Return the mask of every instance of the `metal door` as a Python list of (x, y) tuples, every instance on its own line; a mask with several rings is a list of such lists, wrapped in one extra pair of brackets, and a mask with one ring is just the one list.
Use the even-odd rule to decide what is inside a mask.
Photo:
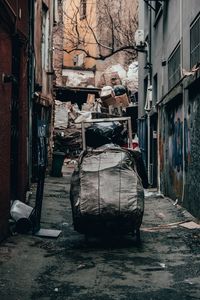
[(19, 40), (16, 35), (13, 39), (12, 44), (12, 54), (13, 52), (12, 59), (12, 85), (11, 108), (11, 199), (17, 199), (18, 193), (18, 176), (19, 148), (19, 88), (20, 66), (20, 44)]

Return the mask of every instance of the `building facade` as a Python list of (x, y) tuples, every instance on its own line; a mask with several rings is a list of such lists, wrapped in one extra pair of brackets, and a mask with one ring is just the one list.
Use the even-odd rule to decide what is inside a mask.
[[(0, 98), (1, 102), (0, 119), (0, 204), (0, 241), (9, 234), (9, 227), (10, 207), (13, 201), (17, 199), (25, 202), (27, 193), (30, 187), (32, 181), (35, 176), (34, 168), (37, 168), (38, 160), (38, 127), (39, 121), (43, 122), (50, 131), (51, 117), (51, 109), (53, 101), (52, 82), (53, 78), (51, 52), (52, 46), (51, 31), (52, 33), (55, 2), (38, 0), (34, 1), (10, 0), (0, 0), (0, 79)], [(47, 143), (50, 136), (51, 134), (47, 134)]]
[(37, 180), (38, 154), (38, 135), (42, 127), (45, 131), (45, 138), (47, 143), (49, 162), (51, 161), (52, 150), (53, 110), (54, 101), (53, 90), (54, 71), (53, 64), (53, 29), (56, 23), (57, 13), (58, 1), (42, 0), (36, 0), (34, 4), (33, 42), (34, 48), (34, 83), (32, 95), (32, 144), (32, 172), (33, 180)]
[(28, 142), (28, 61), (29, 56), (28, 52), (29, 36), (29, 1), (0, 1), (0, 16), (1, 20), (0, 29), (0, 78), (1, 76), (0, 91), (1, 106), (0, 115), (0, 132), (0, 199), (0, 239), (4, 238), (8, 233), (8, 224), (10, 204), (11, 200), (16, 199), (24, 200), (29, 183), (28, 174), (27, 144)]
[[(92, 88), (100, 88), (104, 85), (111, 84), (110, 80), (106, 80), (102, 75), (105, 70), (111, 66), (119, 63), (126, 68), (133, 60), (133, 54), (120, 52), (112, 56), (112, 47), (120, 47), (124, 37), (121, 31), (129, 32), (130, 36), (134, 36), (134, 32), (137, 26), (137, 15), (138, 1), (125, 0), (117, 1), (113, 0), (108, 2), (104, 0), (99, 1), (75, 0), (63, 0), (59, 2), (59, 18), (54, 36), (54, 60), (60, 68), (61, 60), (61, 52), (62, 52), (62, 80), (58, 68), (56, 73), (57, 75), (55, 80), (58, 99), (68, 101), (74, 97), (77, 99), (77, 93), (82, 97), (83, 102), (87, 100), (88, 87)], [(121, 21), (115, 18), (111, 21), (112, 14), (119, 15), (119, 11), (121, 16)], [(111, 34), (113, 25), (113, 32), (118, 33), (118, 37)], [(106, 54), (111, 54), (107, 59), (103, 58)], [(62, 40), (62, 51), (59, 44)], [(134, 39), (131, 39), (131, 42), (134, 46)], [(129, 20), (134, 26), (129, 25)], [(107, 25), (112, 23), (112, 27)], [(107, 6), (107, 12), (104, 10)], [(59, 39), (57, 33), (57, 32), (59, 32)], [(76, 87), (78, 92), (75, 92)], [(121, 29), (119, 25), (121, 23)]]
[(147, 1), (140, 1), (139, 16), (139, 27), (144, 33), (144, 48), (145, 52), (139, 55), (139, 113), (138, 128), (141, 146), (146, 163), (151, 184), (158, 187), (161, 192), (175, 200), (178, 199), (180, 203), (184, 206), (196, 217), (200, 217), (200, 209), (198, 177), (200, 173), (200, 151), (198, 146), (200, 137), (199, 124), (199, 99), (200, 95), (199, 84), (200, 73), (199, 69), (200, 57), (200, 4), (198, 0), (185, 1), (181, 0), (175, 0)]

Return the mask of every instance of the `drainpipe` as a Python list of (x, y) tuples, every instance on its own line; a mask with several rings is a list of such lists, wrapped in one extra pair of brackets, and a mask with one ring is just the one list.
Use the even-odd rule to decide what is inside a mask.
[(158, 157), (157, 174), (157, 188), (158, 194), (161, 194), (161, 187), (160, 178), (161, 174), (160, 169), (160, 106), (158, 105), (158, 115), (157, 132), (157, 153)]
[[(182, 188), (182, 192), (181, 201), (183, 204), (185, 192), (185, 110), (186, 94), (185, 89), (183, 83), (182, 85), (182, 100), (183, 98), (182, 105), (182, 109), (183, 127), (183, 131), (182, 136), (183, 140), (182, 147), (182, 152), (183, 170), (183, 175)], [(183, 76), (183, 21), (182, 23), (183, 17), (183, 0), (180, 0), (180, 65), (181, 79)]]
[(29, 186), (31, 185), (32, 173), (32, 102), (34, 90), (34, 7), (35, 3), (34, 1), (30, 1), (29, 6), (30, 11), (29, 26), (29, 71), (28, 69), (29, 76), (28, 87), (29, 87), (28, 108), (29, 109), (28, 114), (29, 121), (28, 128), (28, 135), (27, 154), (28, 166), (29, 182)]
[[(186, 159), (185, 150), (185, 108), (186, 96), (187, 96), (184, 86), (182, 86), (183, 103), (182, 108), (183, 125), (183, 129), (182, 138), (183, 136), (182, 151), (183, 167), (183, 173), (182, 194), (181, 201), (183, 204), (185, 193), (185, 181), (186, 183), (185, 176), (185, 157)], [(188, 93), (188, 90), (187, 91)]]
[(183, 0), (180, 0), (180, 65), (181, 75), (181, 79), (183, 76), (183, 26), (182, 22), (183, 16)]
[[(147, 115), (147, 136), (148, 134), (147, 141), (147, 149), (148, 147), (147, 156), (147, 167), (148, 181), (150, 184), (151, 179), (150, 168), (150, 149), (151, 145), (150, 134), (150, 112), (151, 108), (150, 105), (150, 101), (152, 101), (152, 74), (151, 55), (151, 46), (152, 32), (151, 28), (152, 18), (152, 10), (153, 9), (149, 8), (149, 47), (149, 66), (148, 83), (148, 87), (149, 91), (148, 96), (147, 102), (148, 100), (147, 107), (147, 111), (146, 109)], [(151, 92), (150, 90), (151, 88)]]
[[(151, 144), (150, 135), (151, 137), (150, 124), (150, 118), (151, 104), (150, 104), (152, 101), (152, 86), (150, 85), (150, 79), (149, 77), (148, 87), (147, 94), (146, 105), (145, 109), (147, 116), (147, 170), (148, 180), (149, 184), (151, 180), (150, 165), (150, 156), (151, 152), (150, 150)], [(148, 76), (150, 77), (150, 75)]]
[(148, 182), (149, 184), (151, 180), (150, 167), (150, 113), (148, 110), (147, 115), (147, 125), (148, 131), (147, 129), (148, 141), (147, 139), (148, 145), (147, 144), (148, 149), (148, 153), (147, 151), (148, 158), (147, 160), (148, 160), (147, 170), (148, 178)]
[[(160, 147), (161, 143), (160, 139), (161, 135), (161, 124), (160, 120), (161, 118), (160, 116), (161, 112), (161, 108), (159, 104), (158, 104), (157, 108), (158, 110), (158, 114), (157, 133), (157, 159), (158, 163), (157, 174), (157, 186), (158, 194), (161, 194), (161, 172), (160, 167), (161, 169)], [(164, 79), (165, 73), (166, 59), (165, 48), (164, 29), (164, 24), (165, 20), (164, 15), (163, 13), (162, 30), (162, 62), (161, 81), (161, 93), (160, 91), (161, 97), (163, 97), (164, 91)], [(165, 14), (165, 11), (164, 12)]]

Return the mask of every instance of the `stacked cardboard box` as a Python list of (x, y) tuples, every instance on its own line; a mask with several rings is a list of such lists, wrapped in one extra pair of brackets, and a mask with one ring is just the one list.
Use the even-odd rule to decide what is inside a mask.
[(108, 107), (111, 105), (114, 107), (128, 107), (129, 105), (129, 100), (127, 94), (124, 94), (119, 96), (115, 96), (110, 94), (111, 95), (109, 95), (102, 97), (101, 98), (103, 106)]

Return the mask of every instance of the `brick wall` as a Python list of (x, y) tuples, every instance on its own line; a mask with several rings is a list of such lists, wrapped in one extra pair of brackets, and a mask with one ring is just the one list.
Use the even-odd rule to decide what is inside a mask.
[[(0, 80), (0, 98), (1, 102), (0, 117), (0, 153), (0, 240), (6, 236), (8, 231), (8, 221), (10, 202), (10, 129), (10, 115), (11, 87), (11, 83), (7, 83), (3, 84)], [(8, 33), (4, 29), (0, 24), (0, 62), (1, 60), (0, 69), (0, 78), (2, 78), (2, 74), (11, 74), (11, 70), (12, 52), (11, 39)]]

